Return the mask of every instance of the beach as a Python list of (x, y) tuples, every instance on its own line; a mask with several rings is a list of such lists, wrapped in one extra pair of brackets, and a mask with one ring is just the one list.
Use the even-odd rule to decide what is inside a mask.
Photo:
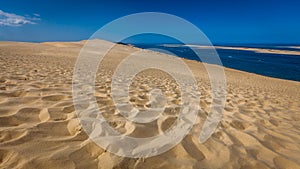
[[(222, 118), (216, 130), (208, 140), (202, 144), (197, 141), (202, 126), (209, 113), (212, 100), (209, 79), (203, 63), (191, 60), (183, 59), (195, 75), (201, 95), (199, 105), (201, 109), (198, 113), (197, 121), (190, 132), (180, 143), (170, 150), (157, 156), (146, 158), (133, 158), (121, 157), (107, 151), (98, 146), (90, 139), (83, 129), (77, 118), (72, 97), (72, 80), (75, 63), (81, 49), (86, 41), (78, 42), (56, 42), (36, 43), (14, 42), (0, 42), (0, 168), (10, 169), (15, 168), (100, 168), (150, 168), (215, 169), (219, 168), (234, 169), (238, 168), (245, 169), (257, 168), (262, 169), (296, 169), (300, 168), (300, 82), (272, 78), (232, 69), (225, 68), (227, 87), (227, 96)], [(164, 110), (163, 117), (148, 124), (135, 123), (123, 120), (116, 110), (111, 97), (111, 81), (113, 72), (124, 57), (133, 52), (139, 51), (143, 54), (149, 51), (117, 43), (114, 48), (102, 62), (95, 81), (95, 96), (98, 104), (104, 115), (113, 127), (120, 132), (133, 137), (149, 137), (162, 133), (174, 123), (179, 110), (170, 108)], [(152, 86), (160, 86), (167, 98), (167, 105), (179, 105), (181, 101), (177, 85), (173, 78), (161, 71), (149, 69), (137, 75), (130, 87), (130, 102), (135, 106), (142, 109), (147, 107), (148, 98), (147, 94)], [(242, 49), (270, 53), (283, 52), (274, 50)], [(287, 54), (299, 54), (299, 52), (291, 52)], [(102, 41), (103, 45), (110, 42)]]

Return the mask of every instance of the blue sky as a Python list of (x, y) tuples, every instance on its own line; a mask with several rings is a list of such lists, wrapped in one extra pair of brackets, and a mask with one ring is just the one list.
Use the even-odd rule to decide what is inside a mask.
[(181, 1), (175, 0), (171, 1), (167, 0), (137, 1), (115, 0), (101, 1), (75, 1), (67, 0), (63, 1), (53, 0), (6, 0), (0, 2), (0, 41), (75, 41), (87, 39), (96, 31), (104, 25), (117, 18), (130, 14), (140, 12), (163, 12), (179, 16), (189, 21), (199, 27), (208, 37), (214, 43), (275, 43), (300, 44), (300, 0), (294, 0), (217, 0)]

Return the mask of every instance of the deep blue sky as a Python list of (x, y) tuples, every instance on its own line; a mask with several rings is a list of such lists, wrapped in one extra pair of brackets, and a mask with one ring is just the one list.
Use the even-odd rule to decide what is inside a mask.
[[(0, 25), (0, 40), (19, 41), (74, 41), (87, 39), (99, 28), (109, 22), (125, 15), (140, 12), (163, 12), (172, 14), (183, 18), (198, 26), (209, 38), (214, 43), (277, 43), (300, 44), (300, 0), (229, 0), (181, 1), (175, 0), (171, 1), (167, 0), (138, 1), (114, 0), (101, 1), (47, 0), (4, 0), (0, 2), (0, 10), (6, 13), (10, 13), (31, 18), (35, 24), (27, 24), (16, 26)], [(34, 14), (39, 14), (40, 20), (34, 19)]]

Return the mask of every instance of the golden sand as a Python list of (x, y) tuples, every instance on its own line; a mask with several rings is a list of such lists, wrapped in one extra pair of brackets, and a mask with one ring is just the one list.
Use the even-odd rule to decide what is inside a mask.
[[(77, 56), (84, 42), (27, 43), (7, 42), (0, 42), (0, 167), (9, 169), (16, 168), (105, 168), (169, 168), (196, 169), (205, 168), (209, 169), (222, 168), (226, 169), (251, 168), (268, 169), (266, 168), (296, 169), (300, 168), (300, 83), (296, 82), (271, 78), (230, 69), (225, 69), (227, 81), (227, 93), (226, 104), (222, 119), (212, 137), (202, 144), (198, 143), (198, 138), (201, 128), (209, 112), (211, 102), (210, 85), (207, 75), (202, 63), (188, 60), (184, 60), (195, 74), (201, 94), (199, 117), (193, 129), (180, 144), (163, 154), (145, 159), (119, 157), (99, 147), (88, 138), (77, 119), (72, 100), (72, 74)], [(116, 112), (110, 94), (110, 86), (112, 73), (122, 58), (131, 52), (141, 50), (136, 48), (117, 44), (101, 65), (96, 80), (95, 95), (100, 108), (107, 119), (115, 129), (132, 137), (147, 137), (156, 135), (165, 131), (175, 120), (179, 110), (170, 108), (165, 109), (164, 119), (146, 124), (139, 124), (125, 121), (119, 116), (113, 116)], [(132, 104), (141, 109), (146, 108), (149, 100), (147, 94), (152, 86), (160, 87), (168, 99), (168, 104), (180, 104), (180, 94), (173, 79), (163, 72), (149, 69), (137, 75), (130, 87), (130, 100)]]

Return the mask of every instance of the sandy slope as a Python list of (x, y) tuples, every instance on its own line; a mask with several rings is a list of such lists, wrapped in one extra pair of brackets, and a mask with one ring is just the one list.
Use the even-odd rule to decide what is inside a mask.
[[(72, 73), (76, 59), (83, 42), (61, 43), (28, 43), (0, 42), (0, 168), (186, 168), (227, 168), (262, 168), (296, 169), (300, 167), (300, 83), (270, 78), (234, 70), (226, 69), (228, 92), (223, 118), (216, 131), (210, 139), (203, 144), (199, 144), (197, 139), (204, 121), (209, 111), (211, 101), (209, 81), (202, 64), (195, 61), (185, 60), (196, 75), (201, 93), (199, 118), (191, 133), (178, 145), (166, 153), (146, 159), (122, 158), (107, 152), (90, 141), (78, 122), (72, 100)], [(167, 108), (164, 113), (165, 119), (147, 124), (137, 124), (122, 120), (120, 116), (115, 116), (116, 112), (110, 96), (110, 89), (111, 75), (114, 69), (126, 54), (140, 49), (121, 45), (117, 45), (103, 62), (97, 77), (96, 90), (95, 95), (100, 108), (105, 116), (117, 130), (131, 136), (138, 137), (147, 137), (156, 135), (167, 129), (176, 119), (177, 109)], [(173, 79), (163, 72), (155, 70), (147, 70), (137, 75), (130, 87), (130, 100), (132, 104), (140, 108), (146, 108), (148, 99), (147, 94), (152, 86), (160, 87), (168, 97), (168, 104), (178, 105), (180, 101), (180, 94)]]

